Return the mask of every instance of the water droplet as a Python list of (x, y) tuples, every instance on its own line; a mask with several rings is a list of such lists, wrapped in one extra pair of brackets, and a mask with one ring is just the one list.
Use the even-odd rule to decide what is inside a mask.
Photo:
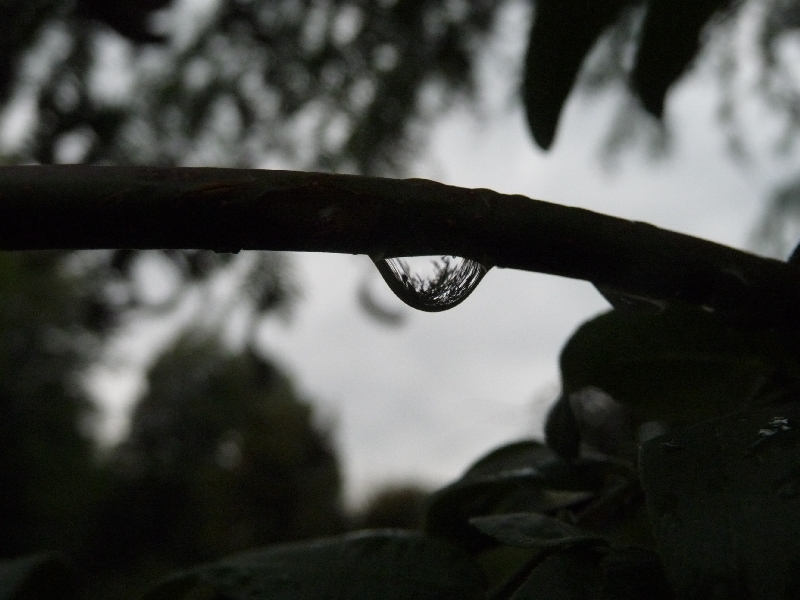
[(469, 296), (488, 271), (487, 267), (474, 260), (450, 256), (426, 257), (375, 259), (373, 261), (384, 280), (397, 297), (412, 308), (427, 312), (437, 312), (447, 310), (459, 304)]

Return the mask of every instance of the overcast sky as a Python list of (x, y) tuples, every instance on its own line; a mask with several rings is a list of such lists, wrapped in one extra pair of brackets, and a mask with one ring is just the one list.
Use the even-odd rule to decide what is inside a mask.
[[(358, 504), (376, 485), (411, 481), (439, 486), (458, 476), (469, 463), (494, 446), (525, 436), (540, 436), (543, 418), (558, 389), (557, 359), (560, 348), (577, 325), (608, 306), (588, 283), (537, 274), (496, 269), (490, 271), (473, 295), (453, 310), (435, 314), (417, 313), (393, 298), (367, 257), (299, 253), (293, 259), (304, 294), (288, 324), (273, 320), (264, 325), (261, 338), (270, 355), (293, 375), (301, 391), (316, 404), (321, 419), (331, 424), (343, 466), (348, 500)], [(596, 98), (575, 97), (569, 103), (554, 147), (546, 156), (536, 149), (529, 138), (518, 103), (510, 103), (515, 60), (527, 22), (525, 15), (511, 10), (506, 16), (505, 31), (481, 66), (492, 91), (484, 95), (482, 119), (459, 107), (431, 127), (430, 147), (417, 161), (410, 174), (465, 187), (484, 187), (639, 220), (743, 248), (771, 190), (791, 173), (792, 160), (756, 158), (747, 165), (738, 164), (726, 153), (724, 136), (714, 120), (719, 101), (716, 87), (706, 76), (690, 77), (670, 95), (666, 118), (673, 127), (672, 150), (667, 157), (653, 162), (641, 143), (624, 152), (612, 171), (601, 166), (600, 149), (623, 95), (611, 93)], [(355, 292), (366, 276), (373, 293), (385, 306), (405, 313), (405, 326), (391, 329), (372, 320), (358, 306)], [(128, 385), (128, 397), (137, 384), (107, 380), (99, 388)]]
[[(560, 347), (579, 323), (607, 307), (589, 283), (530, 273), (495, 269), (490, 272), (473, 295), (450, 312), (431, 314), (415, 312), (392, 297), (366, 257), (307, 254), (295, 256), (305, 295), (288, 327), (273, 321), (262, 331), (266, 348), (294, 374), (302, 390), (319, 403), (323, 414), (333, 419), (351, 501), (359, 501), (373, 485), (400, 480), (440, 485), (458, 476), (471, 461), (494, 446), (524, 436), (541, 436), (542, 419), (557, 390), (557, 358)], [(625, 155), (613, 171), (603, 170), (597, 155), (617, 101), (610, 95), (594, 105), (580, 99), (569, 107), (555, 150), (544, 156), (530, 143), (519, 108), (494, 114), (490, 122), (478, 123), (463, 111), (451, 115), (435, 126), (431, 150), (413, 174), (467, 187), (486, 187), (639, 220), (743, 248), (778, 175), (754, 164), (744, 169), (726, 155), (722, 135), (714, 123), (715, 97), (712, 88), (696, 84), (683, 87), (671, 98), (670, 115), (680, 123), (671, 157), (657, 162), (649, 161), (640, 147)], [(354, 292), (365, 276), (384, 303), (407, 314), (406, 325), (395, 330), (370, 320), (357, 305)]]

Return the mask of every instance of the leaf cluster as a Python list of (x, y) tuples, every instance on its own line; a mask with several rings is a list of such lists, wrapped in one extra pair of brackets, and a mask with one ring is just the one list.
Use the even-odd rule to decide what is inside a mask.
[[(527, 439), (498, 448), (476, 462), (458, 480), (432, 495), (427, 503), (422, 530), (369, 530), (320, 540), (267, 547), (173, 573), (144, 594), (145, 600), (209, 598), (479, 598), (520, 600), (544, 597), (614, 600), (642, 598), (747, 597), (754, 589), (765, 590), (765, 598), (786, 598), (786, 590), (793, 589), (794, 529), (786, 525), (800, 495), (797, 475), (800, 440), (797, 431), (798, 356), (793, 334), (674, 302), (655, 310), (605, 291), (619, 306), (581, 326), (562, 351), (563, 394), (547, 421), (547, 444)], [(770, 547), (768, 539), (780, 539), (780, 551)]]
[[(655, 599), (671, 597), (655, 551), (642, 547), (629, 546), (619, 541), (630, 535), (621, 525), (604, 531), (596, 510), (603, 505), (608, 514), (629, 506), (641, 493), (634, 472), (619, 460), (585, 460), (570, 467), (540, 442), (521, 441), (496, 450), (472, 466), (461, 479), (434, 495), (428, 505), (423, 531), (393, 530), (367, 530), (333, 538), (267, 547), (174, 573), (143, 594), (145, 599), (233, 598), (475, 598), (532, 598), (557, 593), (572, 598), (634, 599), (646, 592)], [(19, 581), (26, 580), (27, 562), (6, 563), (6, 569), (20, 572)], [(16, 598), (17, 589), (12, 586), (10, 597)], [(642, 519), (638, 512), (627, 520)]]
[(523, 98), (530, 130), (537, 143), (546, 150), (553, 143), (560, 114), (586, 60), (600, 38), (613, 28), (624, 29), (634, 8), (645, 15), (632, 37), (621, 36), (609, 43), (626, 44), (634, 57), (626, 64), (607, 63), (603, 68), (624, 78), (647, 112), (657, 118), (663, 115), (665, 97), (669, 89), (684, 73), (696, 56), (703, 40), (702, 33), (718, 14), (731, 8), (734, 3), (729, 0), (679, 1), (669, 0), (613, 0), (598, 2), (587, 0), (540, 0), (536, 5), (536, 12), (526, 55)]

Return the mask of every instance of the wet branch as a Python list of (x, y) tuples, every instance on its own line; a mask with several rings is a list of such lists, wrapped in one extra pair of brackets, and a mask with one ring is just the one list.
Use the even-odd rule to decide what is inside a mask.
[(202, 248), (223, 251), (255, 249), (366, 254), (377, 257), (451, 254), (471, 258), (488, 265), (547, 273), (585, 280), (629, 294), (656, 299), (680, 299), (726, 311), (750, 311), (780, 322), (791, 319), (800, 302), (800, 278), (793, 266), (645, 224), (513, 195), (505, 195), (482, 189), (464, 189), (420, 179), (399, 180), (300, 172), (232, 169), (63, 166), (0, 167), (0, 249), (161, 248)]

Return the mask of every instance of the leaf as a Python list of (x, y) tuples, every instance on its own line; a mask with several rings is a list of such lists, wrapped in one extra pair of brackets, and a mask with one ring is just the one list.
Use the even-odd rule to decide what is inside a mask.
[(516, 590), (509, 598), (513, 600), (592, 600), (602, 598), (596, 591), (599, 587), (600, 573), (596, 557), (588, 553), (578, 552), (563, 552), (548, 556), (532, 571), (530, 575)]
[(657, 553), (651, 549), (639, 547), (610, 547), (605, 544), (589, 544), (547, 548), (529, 564), (529, 571), (520, 573), (528, 576), (511, 578), (500, 589), (506, 593), (496, 597), (507, 597), (513, 600), (572, 600), (642, 600), (673, 600), (673, 594)]
[(491, 451), (471, 465), (463, 475), (462, 479), (496, 475), (512, 471), (538, 466), (553, 459), (553, 454), (547, 446), (536, 440), (529, 439), (514, 442), (504, 445)]
[(462, 479), (438, 491), (431, 497), (425, 519), (425, 532), (431, 535), (451, 540), (471, 552), (480, 551), (497, 543), (472, 527), (469, 522), (471, 517), (489, 514), (495, 511), (546, 510), (550, 508), (546, 492), (542, 485), (541, 474), (533, 467), (492, 475)]
[(634, 406), (643, 420), (694, 421), (731, 411), (744, 404), (764, 378), (782, 372), (796, 378), (800, 372), (796, 358), (777, 334), (753, 327), (735, 325), (713, 314), (699, 309), (671, 306), (659, 314), (631, 311), (612, 310), (583, 324), (573, 335), (562, 351), (560, 360), (563, 394), (569, 395), (591, 386), (601, 389), (618, 402)]
[(629, 3), (624, 0), (539, 0), (536, 4), (534, 21), (530, 36), (525, 62), (523, 98), (529, 127), (536, 142), (543, 149), (547, 149), (552, 145), (561, 111), (566, 99), (574, 84), (582, 63), (597, 39), (617, 18), (622, 8)]
[(660, 298), (636, 295), (620, 291), (607, 286), (595, 285), (596, 290), (609, 302), (614, 309), (622, 310), (645, 311), (658, 314), (664, 311), (668, 307), (668, 302)]
[(796, 518), (800, 507), (800, 404), (792, 403), (773, 406), (763, 406), (700, 423), (649, 441), (642, 445), (640, 457), (641, 480), (646, 493), (648, 511), (658, 549), (678, 597), (775, 598), (798, 598), (798, 565), (800, 561), (800, 521)]
[(631, 83), (641, 99), (646, 110), (658, 118), (662, 116), (665, 96), (669, 88), (682, 74), (699, 52), (701, 41), (701, 33), (715, 14), (731, 6), (732, 0), (649, 0), (634, 67), (631, 76)]
[(579, 456), (581, 439), (579, 426), (575, 415), (570, 405), (569, 396), (563, 394), (551, 408), (547, 416), (544, 429), (546, 444), (560, 457), (566, 460), (573, 460)]
[(587, 387), (578, 392), (561, 396), (551, 408), (547, 416), (544, 429), (546, 443), (561, 457), (567, 461), (575, 459), (582, 451), (589, 454), (598, 452), (602, 455), (635, 464), (640, 437), (650, 435), (654, 431), (666, 428), (666, 424), (651, 422), (642, 430), (643, 423), (637, 421), (634, 409), (629, 405), (619, 403), (606, 393), (595, 387)]
[(539, 441), (525, 441), (514, 443), (494, 451), (480, 460), (457, 481), (437, 492), (431, 498), (425, 520), (425, 529), (428, 534), (452, 540), (470, 551), (480, 551), (493, 545), (497, 542), (471, 525), (470, 519), (484, 515), (523, 512), (552, 513), (587, 503), (604, 487), (610, 477), (627, 479), (632, 475), (621, 464), (601, 459), (586, 458), (567, 463), (559, 459)]
[(423, 537), (420, 533), (395, 530), (360, 531), (341, 537), (308, 542), (275, 546), (238, 555), (173, 575), (146, 594), (142, 600), (188, 600), (200, 592), (210, 598), (215, 593), (231, 600), (316, 600), (431, 599), (482, 599), (485, 589), (485, 578), (479, 567), (460, 549), (444, 541)]
[(648, 600), (674, 600), (674, 595), (667, 579), (663, 565), (657, 552), (649, 548), (630, 546), (629, 547), (615, 548), (603, 555), (600, 561), (603, 582), (601, 598), (611, 600), (640, 600), (644, 598)]
[(50, 600), (70, 600), (78, 597), (78, 588), (76, 578), (73, 572), (60, 558), (47, 554), (39, 554), (6, 561), (0, 561), (0, 600)]
[(471, 524), (485, 534), (508, 546), (540, 550), (565, 549), (577, 546), (588, 546), (607, 545), (606, 540), (601, 536), (587, 532), (557, 519), (536, 513), (511, 513), (513, 514), (494, 515), (469, 519)]
[(425, 520), (425, 531), (432, 535), (452, 540), (471, 551), (476, 551), (495, 544), (492, 540), (469, 525), (470, 517), (488, 514), (502, 507), (511, 510), (546, 510), (552, 506), (552, 502), (542, 488), (541, 473), (537, 467), (554, 459), (552, 451), (540, 442), (533, 440), (524, 440), (505, 445), (492, 451), (472, 465), (459, 480), (433, 494), (429, 502)]

